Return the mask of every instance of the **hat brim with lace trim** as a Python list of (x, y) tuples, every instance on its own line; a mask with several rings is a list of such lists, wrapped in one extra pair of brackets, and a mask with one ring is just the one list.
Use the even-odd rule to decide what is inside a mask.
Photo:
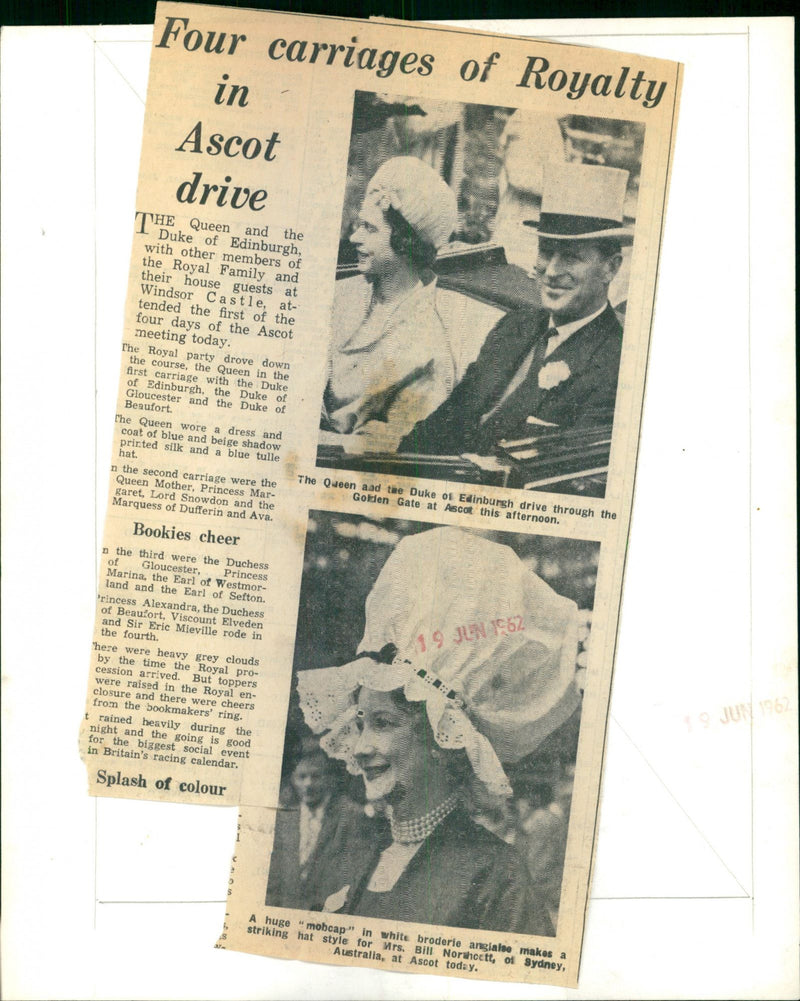
[[(574, 682), (577, 647), (577, 610), (574, 603), (559, 595), (529, 569), (509, 547), (454, 528), (439, 528), (407, 537), (400, 542), (379, 575), (366, 603), (366, 628), (356, 659), (342, 666), (300, 671), (297, 681), (301, 709), (309, 728), (322, 736), (320, 744), (330, 756), (345, 761), (351, 774), (361, 774), (355, 757), (357, 696), (360, 687), (386, 692), (401, 689), (408, 702), (422, 702), (438, 747), (464, 750), (477, 779), (494, 795), (507, 795), (512, 791), (502, 764), (516, 762), (530, 753), (574, 712), (580, 700)], [(389, 664), (376, 654), (367, 652), (391, 649)]]

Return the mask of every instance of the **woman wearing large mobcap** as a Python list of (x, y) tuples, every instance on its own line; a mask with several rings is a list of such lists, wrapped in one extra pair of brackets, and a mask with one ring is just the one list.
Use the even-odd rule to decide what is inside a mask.
[(321, 424), (325, 441), (373, 450), (394, 450), (401, 437), (439, 405), (454, 388), (455, 365), (443, 321), (437, 308), (436, 279), (430, 270), (438, 250), (447, 243), (458, 221), (455, 194), (435, 170), (416, 157), (395, 157), (386, 161), (369, 182), (351, 240), (357, 251), (359, 276), (336, 283), (332, 322), (332, 336)]
[(350, 771), (363, 777), (367, 800), (386, 811), (386, 834), (347, 883), (325, 900), (323, 910), (436, 925), (553, 935), (546, 909), (534, 902), (525, 865), (514, 849), (471, 820), (467, 811), (470, 789), (500, 797), (512, 794), (502, 763), (518, 762), (573, 713), (579, 698), (573, 683), (576, 651), (576, 605), (556, 593), (528, 569), (510, 548), (450, 527), (405, 537), (385, 564), (366, 602), (366, 628), (356, 660), (341, 666), (298, 673), (300, 704), (309, 727), (323, 735), (321, 745), (330, 756), (344, 760)]

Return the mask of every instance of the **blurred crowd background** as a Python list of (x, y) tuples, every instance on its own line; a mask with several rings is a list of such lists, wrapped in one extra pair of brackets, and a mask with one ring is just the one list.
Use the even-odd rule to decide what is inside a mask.
[[(309, 516), (294, 657), (294, 671), (331, 666), (353, 660), (363, 633), (365, 601), (378, 574), (398, 542), (407, 535), (437, 527), (431, 524), (395, 519), (375, 519), (339, 513), (312, 511)], [(580, 709), (532, 754), (507, 770), (514, 790), (514, 798), (506, 803), (488, 802), (479, 805), (478, 820), (508, 842), (515, 843), (528, 862), (535, 884), (555, 920), (557, 914), (580, 721)], [(581, 613), (575, 678), (583, 689), (599, 555), (598, 542), (489, 531), (476, 533), (510, 547), (557, 592), (575, 601)], [(288, 804), (293, 796), (290, 778), (301, 742), (309, 737), (293, 688), (287, 721), (282, 782), (282, 800)], [(335, 780), (352, 799), (363, 802), (363, 783), (349, 775), (339, 763), (334, 763)]]

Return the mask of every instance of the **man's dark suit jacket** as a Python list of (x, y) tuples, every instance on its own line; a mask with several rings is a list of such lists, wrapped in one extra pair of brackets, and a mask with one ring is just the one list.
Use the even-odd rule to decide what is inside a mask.
[(373, 823), (365, 814), (363, 809), (343, 794), (332, 794), (326, 808), (317, 842), (306, 864), (301, 867), (299, 859), (300, 831), (300, 806), (278, 810), (266, 898), (267, 905), (304, 909), (318, 909), (328, 896), (347, 882), (353, 866), (361, 861), (365, 852), (370, 851), (374, 842)]
[(401, 442), (398, 451), (445, 455), (469, 452), (487, 455), (501, 438), (525, 437), (533, 428), (524, 421), (528, 414), (564, 429), (612, 420), (621, 352), (622, 328), (610, 304), (597, 318), (573, 334), (544, 360), (543, 365), (560, 361), (567, 362), (571, 375), (550, 390), (539, 387), (536, 376), (541, 365), (532, 373), (530, 397), (526, 402), (526, 413), (520, 421), (518, 411), (507, 421), (503, 420), (504, 401), (495, 418), (481, 424), (480, 418), (494, 407), (518, 369), (538, 341), (548, 337), (549, 314), (543, 310), (535, 312), (520, 311), (508, 314), (490, 332), (479, 354), (449, 398), (424, 420), (418, 423)]

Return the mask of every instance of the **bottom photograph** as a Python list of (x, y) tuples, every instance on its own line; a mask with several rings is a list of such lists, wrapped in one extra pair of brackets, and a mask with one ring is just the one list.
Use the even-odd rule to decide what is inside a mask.
[(547, 936), (556, 935), (600, 543), (591, 541), (464, 529), (312, 510), (309, 516), (282, 769), (281, 794), (263, 902), (270, 906), (448, 927)]

